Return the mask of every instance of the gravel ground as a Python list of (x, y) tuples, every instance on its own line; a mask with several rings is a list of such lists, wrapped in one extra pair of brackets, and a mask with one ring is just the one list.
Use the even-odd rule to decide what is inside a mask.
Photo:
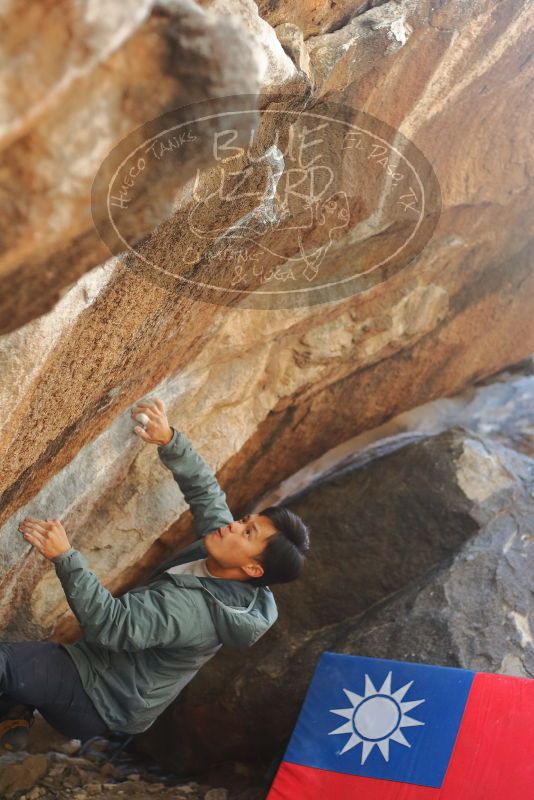
[(27, 751), (8, 753), (0, 748), (0, 797), (9, 800), (111, 800), (116, 797), (125, 800), (165, 800), (264, 800), (268, 789), (262, 780), (256, 780), (252, 770), (244, 765), (231, 765), (220, 771), (220, 778), (212, 773), (204, 780), (198, 776), (189, 781), (162, 770), (154, 763), (145, 761), (125, 748), (126, 738), (118, 736), (113, 738), (96, 738), (82, 745), (78, 740), (69, 740), (57, 734), (36, 711)]

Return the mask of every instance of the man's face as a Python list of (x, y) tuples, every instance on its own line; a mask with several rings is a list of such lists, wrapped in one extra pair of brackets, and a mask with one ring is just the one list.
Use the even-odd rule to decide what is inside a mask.
[(205, 547), (211, 557), (223, 568), (241, 568), (259, 563), (255, 561), (267, 545), (267, 540), (278, 530), (268, 517), (257, 514), (248, 514), (242, 518), (207, 534), (204, 538)]

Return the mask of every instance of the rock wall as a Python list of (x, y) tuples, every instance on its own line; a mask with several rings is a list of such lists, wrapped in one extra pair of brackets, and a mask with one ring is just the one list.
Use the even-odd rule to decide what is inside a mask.
[[(134, 437), (128, 408), (149, 392), (164, 399), (172, 423), (185, 432), (216, 470), (236, 516), (287, 477), (334, 446), (424, 402), (443, 397), (528, 356), (534, 348), (532, 247), (528, 222), (533, 200), (528, 165), (528, 99), (531, 7), (520, 2), (374, 2), (256, 5), (250, 0), (65, 3), (46, 11), (24, 5), (2, 46), (9, 59), (1, 107), (2, 215), (0, 378), (0, 626), (3, 637), (73, 639), (78, 633), (51, 567), (22, 540), (16, 525), (23, 516), (57, 517), (107, 587), (118, 593), (137, 583), (164, 555), (192, 538), (191, 517), (154, 450)], [(286, 105), (310, 109), (327, 99), (365, 110), (415, 143), (434, 169), (441, 190), (442, 212), (430, 243), (403, 268), (367, 290), (336, 301), (295, 308), (249, 308), (243, 302), (209, 303), (190, 292), (175, 293), (136, 272), (124, 253), (111, 254), (97, 234), (91, 214), (91, 185), (107, 152), (141, 124), (184, 104), (246, 93), (257, 98), (258, 109)], [(191, 197), (191, 170), (182, 162), (173, 196), (164, 182), (154, 184), (130, 221), (149, 250), (170, 260), (180, 231), (180, 211)], [(362, 236), (361, 219), (336, 239), (332, 264), (356, 262), (354, 241), (380, 249), (382, 239)], [(262, 145), (269, 149), (268, 130), (263, 130)]]

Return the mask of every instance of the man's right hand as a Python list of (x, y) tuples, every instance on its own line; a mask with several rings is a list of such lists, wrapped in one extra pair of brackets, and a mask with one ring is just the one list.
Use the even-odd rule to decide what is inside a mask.
[(153, 401), (142, 401), (136, 404), (131, 412), (132, 418), (141, 413), (145, 414), (149, 420), (145, 428), (138, 424), (134, 429), (135, 433), (146, 442), (156, 444), (160, 446), (168, 444), (171, 440), (174, 434), (173, 430), (170, 426), (167, 418), (163, 402), (156, 397)]

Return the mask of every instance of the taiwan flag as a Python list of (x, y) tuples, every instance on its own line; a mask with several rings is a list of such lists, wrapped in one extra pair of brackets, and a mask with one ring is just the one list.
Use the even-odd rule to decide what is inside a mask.
[(534, 680), (453, 668), (324, 652), (320, 657), (293, 732), (266, 800), (534, 800)]

